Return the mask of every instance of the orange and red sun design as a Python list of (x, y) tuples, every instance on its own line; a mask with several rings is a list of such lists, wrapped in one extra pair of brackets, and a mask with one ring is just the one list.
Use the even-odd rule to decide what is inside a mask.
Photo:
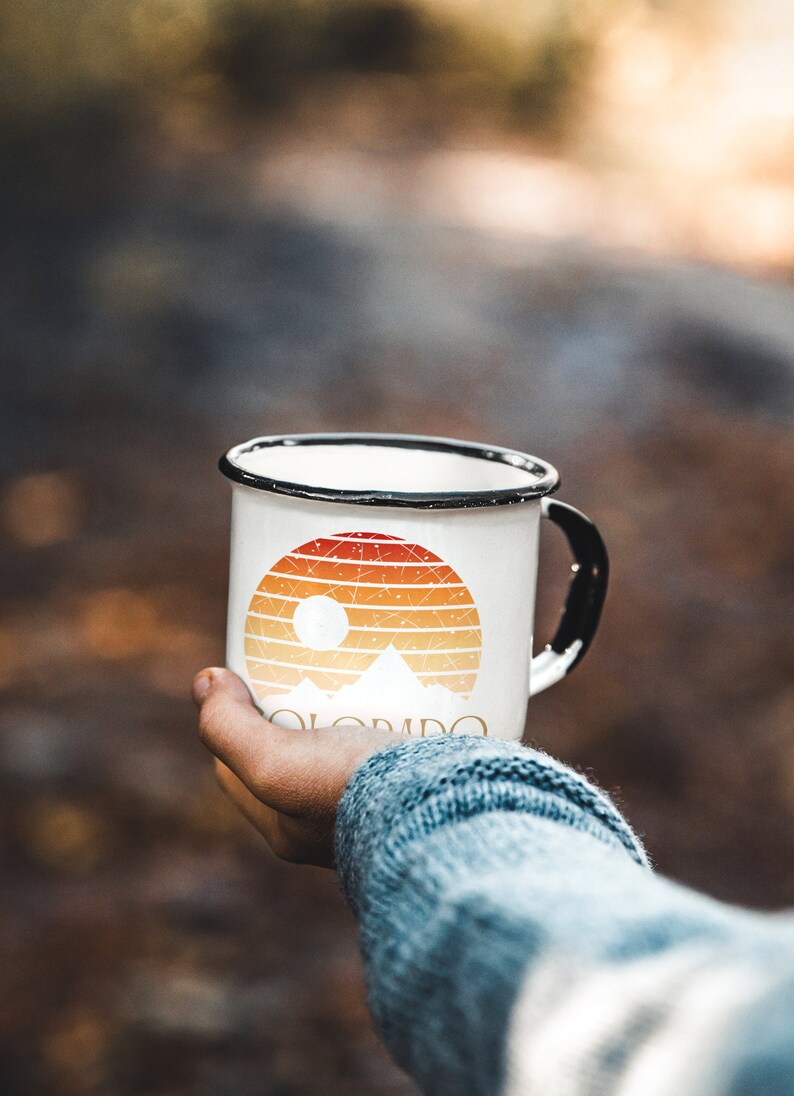
[(358, 679), (391, 644), (424, 686), (439, 685), (466, 698), (471, 692), (479, 669), (482, 639), (479, 615), (470, 592), (455, 571), (429, 550), (394, 536), (371, 532), (349, 532), (308, 541), (280, 559), (262, 579), (250, 603), (246, 622), (245, 651), (248, 673), (258, 699), (290, 691), (307, 678), (329, 696)]

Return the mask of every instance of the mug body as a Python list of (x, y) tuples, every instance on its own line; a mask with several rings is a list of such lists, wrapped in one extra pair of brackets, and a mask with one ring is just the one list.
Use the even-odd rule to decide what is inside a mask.
[(538, 550), (539, 503), (494, 510), (428, 511), (371, 510), (323, 502), (303, 502), (236, 484), (233, 495), (232, 543), (226, 664), (244, 679), (265, 716), (280, 725), (303, 727), (351, 724), (425, 736), (455, 732), (521, 738), (528, 694)]
[[(410, 439), (412, 446), (365, 444), (238, 447), (227, 455), (236, 469), (233, 486), (227, 665), (246, 681), (262, 713), (277, 724), (298, 728), (344, 725), (373, 726), (418, 736), (461, 733), (519, 739), (523, 731), (529, 687), (541, 506), (539, 493), (511, 500), (504, 494), (533, 487), (541, 474), (472, 455), (420, 448), (421, 439)], [(264, 483), (288, 484), (288, 490), (268, 490)], [(503, 503), (487, 503), (488, 492)], [(465, 504), (477, 495), (483, 504)]]

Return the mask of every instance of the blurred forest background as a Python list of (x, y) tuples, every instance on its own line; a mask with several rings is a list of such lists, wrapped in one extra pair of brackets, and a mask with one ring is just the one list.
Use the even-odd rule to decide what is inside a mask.
[[(513, 445), (549, 459), (563, 471), (563, 497), (594, 516), (610, 548), (614, 576), (600, 637), (574, 677), (531, 702), (526, 736), (612, 788), (646, 839), (660, 870), (723, 898), (772, 909), (794, 904), (794, 690), (791, 672), (794, 365), (794, 8), (783, 0), (223, 0), (9, 0), (0, 11), (0, 234), (3, 252), (0, 645), (0, 866), (8, 878), (0, 890), (0, 1089), (5, 1096), (388, 1096), (415, 1092), (379, 1046), (366, 1018), (354, 927), (330, 873), (279, 865), (215, 790), (187, 694), (193, 671), (223, 659), (229, 493), (214, 464), (227, 446), (257, 433), (348, 428), (435, 433)], [(539, 640), (553, 628), (568, 561), (552, 535), (542, 554)]]

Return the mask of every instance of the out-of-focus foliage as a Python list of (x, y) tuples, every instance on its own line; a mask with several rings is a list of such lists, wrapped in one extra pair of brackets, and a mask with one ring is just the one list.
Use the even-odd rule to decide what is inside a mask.
[(576, 4), (517, 33), (505, 10), (500, 18), (420, 0), (229, 0), (217, 4), (204, 0), (67, 0), (54, 6), (41, 0), (16, 1), (0, 11), (0, 181), (7, 196), (21, 198), (25, 205), (57, 196), (92, 202), (106, 194), (121, 160), (130, 153), (129, 136), (142, 135), (143, 153), (159, 135), (195, 143), (209, 127), (211, 143), (234, 141), (241, 124), (278, 122), (303, 105), (304, 118), (330, 111), (340, 117), (366, 100), (401, 115), (411, 139), (436, 139), (451, 129), (474, 126), (530, 132), (555, 141), (575, 122), (577, 106), (590, 67), (594, 31), (603, 19), (575, 19)]
[(121, 0), (110, 5), (102, 0), (69, 0), (58, 5), (32, 0), (6, 6), (0, 20), (0, 109), (6, 117), (58, 114), (98, 99), (150, 104), (186, 95), (221, 105), (228, 94), (254, 110), (269, 111), (282, 105), (308, 84), (343, 77), (364, 77), (387, 73), (405, 75), (419, 82), (417, 92), (440, 118), (483, 117), (498, 125), (526, 127), (544, 134), (564, 125), (587, 78), (596, 40), (626, 6), (621, 0), (561, 0), (560, 4), (535, 6), (534, 17), (506, 2), (487, 8), (421, 0), (317, 0)]
[[(159, 155), (167, 146), (210, 151), (250, 141), (258, 129), (343, 136), (381, 146), (427, 149), (454, 142), (478, 146), (498, 139), (558, 157), (581, 171), (587, 194), (558, 188), (559, 219), (573, 234), (608, 235), (619, 244), (653, 251), (690, 253), (744, 264), (787, 268), (794, 260), (794, 91), (789, 60), (794, 42), (794, 10), (768, 0), (686, 4), (676, 0), (545, 0), (534, 5), (502, 0), (487, 5), (470, 0), (84, 0), (14, 2), (0, 12), (0, 181), (6, 194), (29, 203), (59, 193), (94, 202), (108, 195), (118, 177), (131, 178), (127, 158)], [(507, 221), (537, 227), (531, 198), (516, 203), (512, 193), (526, 186), (518, 174), (496, 166), (496, 182), (487, 184), (491, 207), (508, 204)]]

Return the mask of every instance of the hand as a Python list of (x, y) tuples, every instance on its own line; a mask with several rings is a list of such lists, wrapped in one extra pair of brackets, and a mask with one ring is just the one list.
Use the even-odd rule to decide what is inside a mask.
[(193, 680), (192, 694), (199, 709), (199, 735), (214, 757), (217, 782), (249, 821), (261, 832), (276, 855), (287, 861), (333, 867), (333, 842), (337, 805), (353, 772), (368, 756), (401, 739), (391, 732), (353, 727), (336, 727), (301, 731), (277, 727), (263, 718), (256, 709), (247, 688), (237, 675), (222, 668), (203, 669)]

